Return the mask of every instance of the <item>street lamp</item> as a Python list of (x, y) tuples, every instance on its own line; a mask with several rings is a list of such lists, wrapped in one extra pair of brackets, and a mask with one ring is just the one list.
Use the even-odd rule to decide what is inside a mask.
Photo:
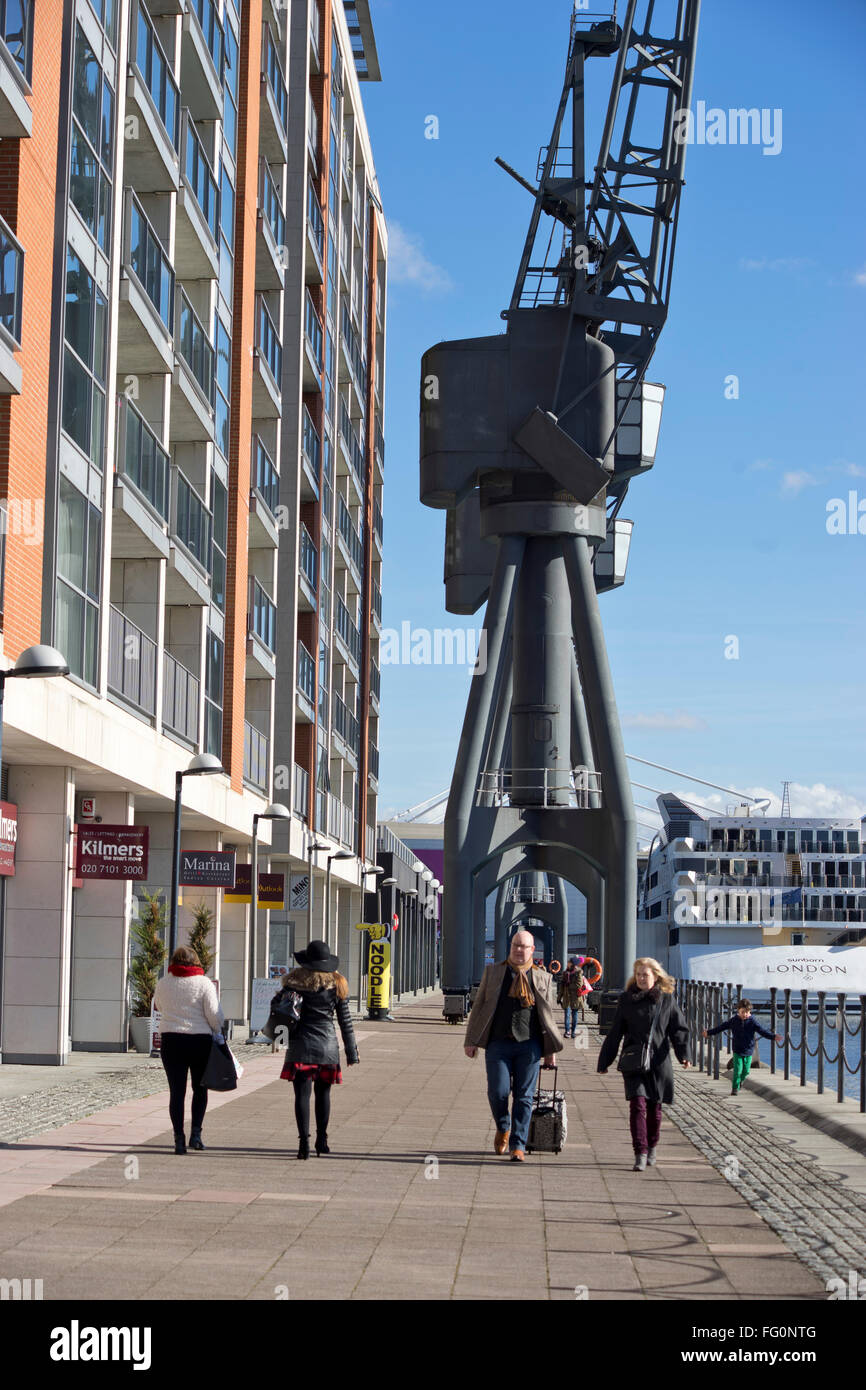
[(20, 654), (12, 668), (0, 672), (0, 771), (2, 771), (2, 748), (3, 704), (6, 680), (12, 678), (22, 678), (26, 679), (53, 676), (64, 676), (69, 674), (69, 667), (61, 653), (53, 647), (41, 644), (30, 647)]
[[(253, 819), (251, 865), (251, 920), (249, 962), (250, 978), (250, 1026), (252, 1026), (253, 983), (256, 969), (258, 915), (258, 824), (261, 819), (291, 821), (291, 813), (286, 806), (280, 803), (272, 803), (261, 813), (255, 813)], [(265, 940), (265, 972), (267, 973), (269, 962), (269, 932), (266, 927)]]
[(329, 853), (326, 869), (326, 900), (325, 923), (325, 943), (330, 949), (330, 930), (331, 910), (330, 889), (331, 865), (334, 860), (354, 859), (354, 853), (345, 849), (340, 849)]
[(208, 753), (201, 753), (194, 756), (185, 770), (177, 770), (175, 778), (174, 841), (173, 850), (172, 883), (170, 917), (170, 957), (177, 948), (178, 922), (178, 901), (181, 851), (182, 781), (187, 776), (223, 774), (224, 769), (220, 761), (215, 755)]
[[(365, 972), (368, 933), (362, 932), (360, 941), (358, 971), (358, 1007), (360, 1012), (363, 1007), (362, 999), (363, 993), (363, 980)], [(362, 875), (364, 879), (369, 876), (376, 876), (377, 880), (385, 873), (384, 867), (376, 866), (367, 867), (362, 865)], [(366, 887), (365, 884), (362, 888), (362, 913), (364, 922), (366, 922), (366, 905), (363, 900), (366, 896)]]
[(313, 881), (312, 858), (314, 853), (330, 850), (330, 845), (311, 841), (308, 846), (308, 894), (307, 917), (307, 946), (312, 939), (313, 888)]

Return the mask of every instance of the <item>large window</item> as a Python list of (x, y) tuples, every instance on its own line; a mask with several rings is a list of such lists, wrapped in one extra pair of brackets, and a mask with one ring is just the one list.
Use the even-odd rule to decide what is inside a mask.
[(0, 34), (17, 66), (28, 84), (32, 77), (33, 15), (33, 0), (0, 0)]
[(65, 655), (71, 671), (93, 686), (97, 684), (97, 670), (102, 533), (102, 516), (65, 477), (61, 476), (58, 521), (57, 571), (55, 629), (55, 644)]
[(217, 314), (216, 327), (216, 395), (215, 399), (216, 415), (216, 445), (227, 460), (229, 456), (230, 424), (230, 395), (231, 343), (229, 334)]
[(220, 289), (227, 305), (232, 306), (233, 276), (233, 258), (235, 195), (234, 188), (224, 164), (221, 171), (220, 188), (220, 255), (219, 278)]
[(225, 28), (224, 106), (223, 111), (223, 133), (225, 142), (233, 157), (235, 157), (237, 132), (237, 113), (239, 78), (239, 59), (238, 44), (231, 24), (227, 22)]
[(114, 94), (82, 29), (76, 25), (76, 35), (73, 82), (73, 112), (70, 167), (70, 198), (103, 251), (107, 251), (111, 220), (112, 172), (114, 141)]
[(206, 636), (205, 698), (205, 750), (220, 758), (222, 754), (223, 655), (223, 642), (209, 629)]
[(77, 256), (68, 248), (67, 259), (65, 314), (65, 340), (62, 413), (62, 429), (102, 470), (105, 397), (107, 326), (107, 301)]
[(228, 525), (228, 496), (226, 488), (214, 472), (212, 476), (212, 491), (211, 502), (213, 517), (213, 542), (211, 554), (212, 597), (215, 605), (221, 610), (225, 611), (227, 533)]
[(117, 0), (89, 0), (90, 5), (100, 22), (110, 43), (115, 47), (116, 39), (116, 18)]

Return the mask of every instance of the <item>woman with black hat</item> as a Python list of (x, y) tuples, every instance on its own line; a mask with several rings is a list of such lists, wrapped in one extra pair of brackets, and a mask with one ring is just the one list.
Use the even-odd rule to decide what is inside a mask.
[[(298, 1159), (309, 1158), (310, 1110), (310, 1091), (314, 1091), (316, 1130), (315, 1149), (317, 1156), (329, 1153), (327, 1130), (330, 1113), (330, 1087), (342, 1082), (335, 1017), (340, 1028), (348, 1065), (356, 1065), (360, 1061), (347, 1001), (349, 990), (348, 981), (338, 971), (338, 957), (332, 954), (324, 941), (312, 941), (307, 948), (293, 955), (299, 966), (282, 980), (282, 992), (295, 993), (298, 998), (296, 1010), (298, 1021), (292, 1028), (281, 1077), (293, 1083), (295, 1094), (295, 1113), (299, 1136)], [(282, 997), (277, 994), (274, 1004)]]

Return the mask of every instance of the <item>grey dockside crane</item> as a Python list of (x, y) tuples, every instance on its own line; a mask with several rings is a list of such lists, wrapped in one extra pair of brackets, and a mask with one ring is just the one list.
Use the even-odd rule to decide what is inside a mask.
[[(586, 896), (588, 940), (600, 944), (608, 985), (623, 986), (635, 952), (636, 876), (635, 814), (597, 596), (623, 583), (633, 523), (619, 517), (630, 480), (653, 467), (665, 388), (644, 378), (667, 314), (685, 157), (682, 113), (690, 107), (700, 0), (626, 0), (624, 16), (573, 12), (565, 79), (551, 139), (540, 155), (535, 185), (498, 161), (535, 199), (504, 334), (436, 344), (422, 358), (420, 492), (424, 505), (446, 510), (445, 601), (450, 612), (469, 614), (488, 604), (445, 817), (442, 976), (446, 1017), (461, 1018), (484, 965), (486, 898), (497, 893), (496, 949), (506, 954), (508, 930), (521, 920), (540, 923), (561, 962), (567, 955), (566, 880)], [(584, 69), (588, 58), (613, 59), (614, 72), (598, 161), (590, 177), (585, 166)], [(525, 897), (508, 883), (536, 885), (528, 913), (510, 912), (508, 899)]]

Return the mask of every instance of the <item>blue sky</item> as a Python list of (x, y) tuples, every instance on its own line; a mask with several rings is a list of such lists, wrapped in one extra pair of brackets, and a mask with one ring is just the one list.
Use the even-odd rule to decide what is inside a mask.
[[(704, 0), (693, 105), (781, 109), (782, 150), (765, 156), (759, 146), (691, 145), (688, 154), (670, 316), (648, 376), (668, 386), (656, 468), (632, 485), (623, 513), (636, 522), (627, 584), (601, 601), (627, 751), (729, 787), (776, 796), (789, 778), (794, 814), (866, 813), (863, 718), (866, 690), (862, 605), (866, 534), (827, 534), (827, 502), (854, 492), (866, 507), (863, 346), (866, 299), (866, 210), (857, 132), (863, 127), (862, 71), (866, 10), (859, 0), (838, 0), (821, 10), (802, 0)], [(493, 164), (497, 154), (532, 178), (539, 149), (549, 138), (564, 71), (571, 0), (442, 0), (432, 7), (413, 0), (372, 0), (383, 83), (364, 87), (365, 105), (392, 242), (387, 371), (384, 605), (385, 628), (480, 627), (483, 613), (464, 621), (446, 613), (442, 580), (444, 517), (418, 501), (418, 394), (421, 353), (439, 340), (501, 331), (531, 208), (531, 198)], [(383, 667), (380, 816), (421, 801), (449, 784), (470, 680), (466, 668), (392, 665)], [(613, 63), (593, 59), (588, 80), (593, 158)], [(683, 780), (644, 769), (638, 780), (685, 789)], [(725, 399), (725, 378), (739, 377), (739, 399)], [(724, 658), (728, 636), (739, 638), (739, 660)], [(425, 120), (438, 117), (439, 139), (425, 139)]]

